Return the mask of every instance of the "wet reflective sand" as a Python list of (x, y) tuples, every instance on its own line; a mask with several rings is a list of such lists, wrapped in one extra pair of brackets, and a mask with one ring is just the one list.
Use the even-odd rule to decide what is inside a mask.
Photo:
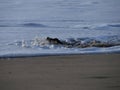
[(4, 59), (0, 59), (0, 90), (120, 90), (120, 54), (101, 54), (97, 55), (93, 54), (95, 55), (76, 55), (56, 56), (52, 56), (36, 57), (18, 58)]

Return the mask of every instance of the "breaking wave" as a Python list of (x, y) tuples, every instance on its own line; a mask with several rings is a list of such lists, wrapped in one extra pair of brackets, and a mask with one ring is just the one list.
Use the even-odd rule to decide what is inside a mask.
[[(103, 37), (91, 37), (85, 38), (73, 38), (63, 39), (47, 37), (35, 37), (35, 38), (30, 40), (26, 40), (16, 41), (12, 43), (8, 43), (5, 47), (8, 47), (9, 49), (10, 50), (3, 48), (4, 49), (2, 53), (0, 53), (0, 58), (13, 57), (34, 56), (57, 55), (74, 54), (85, 54), (102, 53), (120, 53), (120, 36), (105, 36)], [(9, 47), (13, 47), (14, 48), (9, 48)]]
[(36, 37), (32, 40), (24, 40), (15, 42), (12, 44), (22, 47), (26, 48), (25, 47), (29, 48), (27, 47), (31, 48), (36, 47), (44, 48), (42, 47), (52, 48), (57, 47), (72, 48), (84, 48), (95, 47), (104, 48), (102, 47), (106, 48), (108, 47), (119, 46), (120, 44), (120, 37), (118, 36), (104, 36), (106, 37), (101, 37), (93, 38), (95, 37), (91, 38), (70, 38), (63, 40), (58, 38), (54, 38), (48, 37), (44, 38)]

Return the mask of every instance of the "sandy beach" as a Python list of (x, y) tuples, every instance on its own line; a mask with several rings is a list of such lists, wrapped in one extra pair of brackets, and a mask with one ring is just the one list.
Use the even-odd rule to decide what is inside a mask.
[(0, 59), (0, 90), (120, 90), (120, 54), (95, 54), (93, 55), (71, 55), (51, 56), (33, 57), (4, 59)]

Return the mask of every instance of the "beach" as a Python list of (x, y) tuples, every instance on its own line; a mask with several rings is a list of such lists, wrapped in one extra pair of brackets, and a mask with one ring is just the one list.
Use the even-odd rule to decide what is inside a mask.
[(120, 90), (120, 0), (0, 0), (0, 90)]
[(84, 54), (86, 55), (72, 55), (48, 56), (30, 57), (10, 58), (1, 58), (0, 61), (0, 90), (120, 90), (120, 54), (94, 54), (88, 55)]

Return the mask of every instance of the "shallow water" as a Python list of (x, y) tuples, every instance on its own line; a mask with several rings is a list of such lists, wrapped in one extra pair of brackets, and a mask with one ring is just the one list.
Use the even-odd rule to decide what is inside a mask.
[[(115, 43), (120, 43), (120, 11), (120, 1), (118, 0), (64, 0), (32, 0), (1, 0), (0, 3), (0, 57), (12, 56), (16, 56), (39, 55), (63, 54), (76, 54), (97, 53), (112, 53), (116, 52), (120, 53), (120, 46), (116, 46), (107, 48), (98, 48), (94, 47), (86, 48), (69, 48), (61, 47), (53, 45), (39, 46), (33, 45), (35, 46), (31, 46), (31, 41), (35, 39), (36, 37), (40, 38), (44, 38), (48, 37), (57, 38), (68, 41), (72, 39), (85, 38), (92, 38), (100, 40), (110, 41), (111, 40)], [(24, 41), (25, 42), (25, 46), (30, 46), (28, 47), (22, 47), (24, 46), (19, 44)]]

